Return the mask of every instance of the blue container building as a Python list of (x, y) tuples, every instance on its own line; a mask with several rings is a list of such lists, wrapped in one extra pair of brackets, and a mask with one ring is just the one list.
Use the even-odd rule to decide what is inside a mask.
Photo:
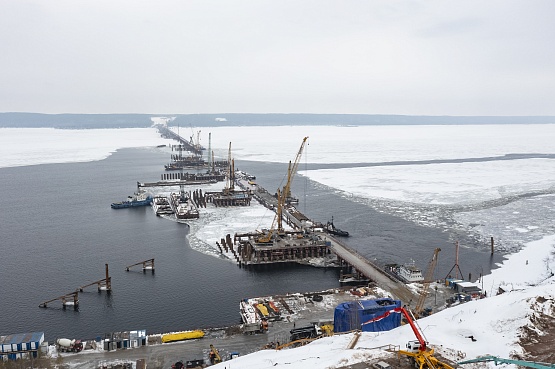
[(401, 301), (388, 298), (379, 298), (381, 299), (361, 300), (346, 302), (339, 305), (335, 308), (334, 317), (334, 332), (338, 333), (355, 330), (359, 330), (369, 332), (386, 331), (398, 327), (401, 323)]
[(0, 354), (3, 358), (7, 356), (9, 360), (14, 360), (18, 358), (26, 358), (31, 357), (36, 358), (38, 355), (38, 351), (44, 340), (44, 332), (34, 332), (32, 333), (23, 333), (4, 336), (0, 336)]

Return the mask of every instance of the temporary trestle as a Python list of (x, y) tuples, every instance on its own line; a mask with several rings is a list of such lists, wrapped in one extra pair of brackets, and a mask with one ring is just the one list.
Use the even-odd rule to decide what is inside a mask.
[(94, 285), (97, 285), (98, 291), (99, 292), (102, 290), (106, 290), (107, 292), (111, 292), (111, 278), (109, 274), (108, 264), (105, 264), (106, 278), (87, 284), (79, 287), (78, 290), (83, 293), (84, 288)]
[(63, 308), (64, 308), (69, 305), (73, 305), (76, 310), (78, 307), (79, 302), (78, 295), (78, 291), (76, 291), (58, 297), (44, 302), (39, 305), (39, 307), (43, 308), (47, 308), (49, 303), (57, 300), (61, 300)]
[(147, 272), (145, 271), (149, 269), (154, 273), (155, 269), (154, 264), (154, 258), (150, 259), (133, 264), (126, 267), (126, 271), (129, 271), (131, 267), (139, 265), (142, 265), (143, 272)]

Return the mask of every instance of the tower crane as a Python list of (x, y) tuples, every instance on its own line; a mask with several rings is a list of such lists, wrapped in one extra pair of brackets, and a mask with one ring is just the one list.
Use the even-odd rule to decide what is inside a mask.
[(429, 315), (430, 309), (424, 309), (424, 304), (427, 297), (429, 293), (429, 286), (433, 279), (433, 275), (436, 267), (438, 259), (438, 255), (441, 250), (440, 248), (436, 248), (430, 261), (427, 268), (425, 278), (423, 282), (423, 288), (420, 293), (416, 306), (414, 310), (414, 313), (417, 318)]
[(277, 204), (276, 215), (273, 220), (272, 225), (268, 233), (258, 238), (258, 242), (270, 242), (275, 231), (275, 226), (277, 222), (277, 230), (278, 234), (283, 232), (283, 209), (285, 208), (286, 202), (287, 197), (291, 198), (291, 185), (295, 174), (296, 174), (300, 159), (305, 146), (309, 136), (304, 137), (304, 138), (293, 163), (289, 162), (288, 172), (288, 176), (287, 181), (282, 190), (278, 188), (277, 193)]

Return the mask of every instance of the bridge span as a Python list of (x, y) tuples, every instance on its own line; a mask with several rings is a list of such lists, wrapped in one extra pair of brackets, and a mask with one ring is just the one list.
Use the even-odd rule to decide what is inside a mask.
[(350, 248), (328, 234), (322, 233), (321, 237), (329, 241), (331, 244), (330, 250), (337, 255), (339, 260), (350, 265), (355, 270), (369, 279), (375, 282), (378, 286), (392, 294), (395, 298), (400, 300), (405, 304), (410, 305), (411, 302), (417, 300), (417, 295), (402, 282), (394, 279), (387, 275), (384, 270), (361, 255), (357, 251)]
[[(373, 263), (360, 254), (326, 232), (310, 230), (314, 233), (318, 235), (320, 239), (325, 240), (330, 242), (329, 250), (335, 254), (342, 263), (349, 265), (359, 273), (375, 283), (379, 287), (392, 294), (394, 298), (401, 300), (405, 304), (410, 305), (412, 301), (418, 301), (418, 295), (406, 286), (406, 284), (389, 276), (384, 269)], [(301, 230), (308, 224), (317, 224), (292, 206), (287, 206), (283, 211), (282, 215), (285, 222), (294, 229)], [(255, 186), (252, 190), (255, 199), (263, 205), (273, 210), (277, 207), (277, 199), (260, 186)], [(239, 180), (238, 185), (242, 188), (250, 188), (245, 181)]]

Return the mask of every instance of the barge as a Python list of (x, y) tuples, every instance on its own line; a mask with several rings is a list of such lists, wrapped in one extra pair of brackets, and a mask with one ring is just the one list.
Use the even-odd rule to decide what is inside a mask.
[(200, 217), (199, 211), (195, 203), (191, 198), (190, 194), (183, 191), (179, 193), (172, 193), (170, 196), (170, 205), (177, 219), (183, 220), (186, 219), (196, 219)]

